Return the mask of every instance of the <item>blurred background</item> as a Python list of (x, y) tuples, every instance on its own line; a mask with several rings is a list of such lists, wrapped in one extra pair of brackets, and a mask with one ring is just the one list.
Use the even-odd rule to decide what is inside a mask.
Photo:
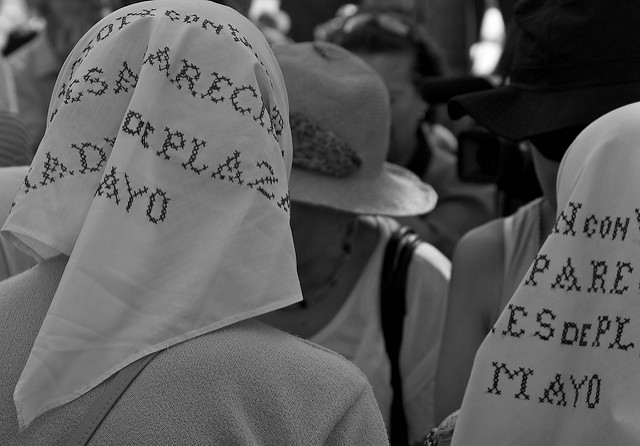
[[(449, 67), (456, 72), (484, 75), (492, 72), (499, 57), (504, 43), (506, 26), (512, 15), (514, 0), (366, 0), (359, 2), (350, 2), (343, 0), (231, 0), (241, 9), (248, 10), (250, 18), (277, 30), (294, 41), (304, 41), (313, 39), (315, 27), (335, 16), (337, 11), (346, 4), (353, 3), (361, 6), (381, 3), (398, 5), (410, 12), (429, 32), (445, 53)], [(5, 54), (9, 53), (24, 40), (44, 26), (43, 20), (27, 7), (26, 0), (0, 0), (0, 46)]]

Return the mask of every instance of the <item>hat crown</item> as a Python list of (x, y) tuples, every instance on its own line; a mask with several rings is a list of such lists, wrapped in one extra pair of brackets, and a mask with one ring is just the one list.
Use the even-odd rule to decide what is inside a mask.
[[(304, 116), (325, 132), (330, 132), (356, 152), (362, 162), (354, 175), (375, 175), (382, 167), (388, 153), (391, 122), (388, 93), (382, 78), (363, 61), (350, 52), (336, 45), (325, 42), (306, 42), (275, 46), (274, 51), (281, 67), (287, 88), (291, 114)], [(296, 150), (296, 142), (294, 138), (294, 154)], [(323, 150), (329, 148), (317, 148)]]
[(631, 81), (640, 79), (640, 28), (640, 2), (624, 0), (521, 0), (516, 6), (514, 19), (519, 29), (511, 75), (512, 83), (524, 88), (539, 89), (556, 89), (577, 88)]
[(294, 157), (290, 184), (290, 197), (292, 201), (331, 208), (354, 214), (380, 214), (394, 216), (421, 215), (433, 209), (438, 196), (432, 188), (407, 169), (386, 162), (391, 128), (391, 112), (389, 95), (383, 78), (362, 59), (349, 51), (332, 43), (318, 41), (277, 45), (273, 49), (282, 71), (288, 93)]

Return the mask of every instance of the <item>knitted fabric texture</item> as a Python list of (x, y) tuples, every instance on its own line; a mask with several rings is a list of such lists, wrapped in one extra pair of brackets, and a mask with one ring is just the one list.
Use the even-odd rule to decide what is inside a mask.
[(208, 332), (296, 302), (301, 299), (289, 222), (288, 180), (292, 155), (287, 95), (279, 67), (263, 34), (247, 19), (230, 8), (211, 2), (192, 0), (160, 0), (129, 5), (105, 17), (82, 37), (62, 67), (49, 108), (49, 124), (3, 230), (19, 247), (41, 261), (64, 253), (70, 259), (14, 393), (18, 416), (22, 429), (41, 413), (74, 400), (138, 358)]
[[(91, 445), (244, 445), (321, 446), (330, 445), (383, 446), (388, 444), (384, 425), (369, 383), (357, 368), (336, 354), (267, 326), (251, 321), (242, 322), (168, 348), (153, 359), (120, 398), (91, 439)], [(104, 389), (103, 383), (70, 403), (49, 411), (36, 419), (25, 431), (19, 432), (12, 399), (13, 389), (29, 352), (66, 265), (66, 256), (58, 256), (39, 265), (35, 268), (0, 284), (0, 377), (0, 444), (16, 446), (45, 446), (66, 444), (81, 419)]]

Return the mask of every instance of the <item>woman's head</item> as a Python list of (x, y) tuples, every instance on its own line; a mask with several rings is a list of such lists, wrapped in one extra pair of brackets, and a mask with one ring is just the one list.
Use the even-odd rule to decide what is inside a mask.
[[(640, 154), (637, 149), (640, 138), (640, 102), (614, 109), (597, 119), (575, 138), (562, 159), (558, 173), (557, 190), (558, 202), (555, 225), (510, 301), (508, 307), (494, 325), (495, 333), (488, 334), (476, 355), (455, 432), (456, 438), (461, 444), (492, 445), (498, 437), (506, 444), (518, 444), (524, 435), (531, 444), (634, 444), (640, 442), (640, 433), (630, 429), (627, 421), (619, 416), (635, 405), (640, 382), (635, 340), (640, 336), (638, 297), (638, 265), (640, 261), (637, 191), (640, 187)], [(500, 393), (506, 384), (494, 378), (503, 372), (528, 378), (544, 377), (542, 398), (514, 398), (512, 391)], [(577, 394), (564, 409), (565, 394), (558, 389), (572, 389), (577, 389), (582, 382), (587, 393)], [(538, 389), (531, 380), (529, 387), (523, 386), (522, 395), (535, 395)], [(517, 330), (512, 330), (515, 315), (517, 313)], [(487, 384), (493, 381), (494, 385), (487, 392)]]
[(341, 26), (336, 29), (326, 36), (326, 40), (343, 47), (355, 53), (409, 53), (412, 57), (412, 79), (417, 87), (423, 78), (444, 74), (444, 60), (440, 50), (415, 19), (399, 8), (387, 7), (373, 8), (357, 9), (354, 14), (342, 18)]
[(535, 135), (531, 137), (529, 141), (532, 147), (532, 152), (535, 171), (543, 193), (554, 210), (556, 207), (556, 190), (557, 174), (560, 163), (566, 151), (578, 135), (584, 128), (584, 126), (576, 126), (562, 129), (552, 132)]
[(420, 89), (422, 80), (429, 77), (438, 76), (444, 74), (444, 60), (438, 48), (415, 20), (405, 12), (391, 7), (359, 9), (355, 14), (344, 17), (340, 25), (326, 36), (327, 40), (343, 47), (357, 54), (378, 72), (384, 80), (390, 94), (392, 118), (392, 130), (388, 160), (393, 163), (406, 166), (412, 157), (417, 144), (417, 129), (421, 121), (429, 117), (430, 106), (422, 97)]
[[(300, 300), (289, 221), (288, 179), (292, 156), (287, 96), (279, 67), (264, 36), (243, 16), (214, 2), (158, 0), (131, 5), (106, 17), (81, 38), (61, 69), (50, 104), (48, 127), (3, 231), (39, 260), (63, 254), (70, 258), (15, 393), (23, 427), (40, 413), (92, 388), (119, 368), (145, 354), (226, 325)], [(90, 334), (79, 328), (92, 326)]]

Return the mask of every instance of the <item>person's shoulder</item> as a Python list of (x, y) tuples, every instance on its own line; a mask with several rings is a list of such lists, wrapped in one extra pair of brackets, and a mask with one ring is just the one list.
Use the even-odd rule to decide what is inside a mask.
[(483, 296), (482, 300), (486, 300), (487, 308), (491, 308), (493, 300), (500, 297), (504, 267), (504, 218), (498, 218), (467, 232), (458, 243), (454, 251), (452, 262), (451, 288), (456, 294), (461, 290), (467, 299)]
[(472, 229), (462, 236), (456, 246), (454, 253), (454, 264), (457, 259), (475, 256), (485, 257), (493, 251), (502, 247), (504, 242), (504, 218), (498, 218), (492, 220)]
[[(218, 364), (225, 364), (225, 368), (241, 370), (253, 370), (264, 377), (272, 376), (280, 379), (284, 376), (295, 376), (299, 379), (336, 384), (340, 381), (358, 386), (367, 386), (367, 381), (363, 373), (349, 361), (335, 352), (255, 320), (246, 320), (209, 333), (176, 346), (181, 352), (182, 360), (192, 371), (203, 365), (202, 357), (216, 358)], [(205, 368), (210, 366), (210, 362), (205, 362)]]
[(424, 269), (431, 269), (448, 279), (450, 276), (452, 264), (450, 260), (439, 250), (435, 246), (423, 240), (417, 247), (415, 251), (413, 261), (420, 265)]

